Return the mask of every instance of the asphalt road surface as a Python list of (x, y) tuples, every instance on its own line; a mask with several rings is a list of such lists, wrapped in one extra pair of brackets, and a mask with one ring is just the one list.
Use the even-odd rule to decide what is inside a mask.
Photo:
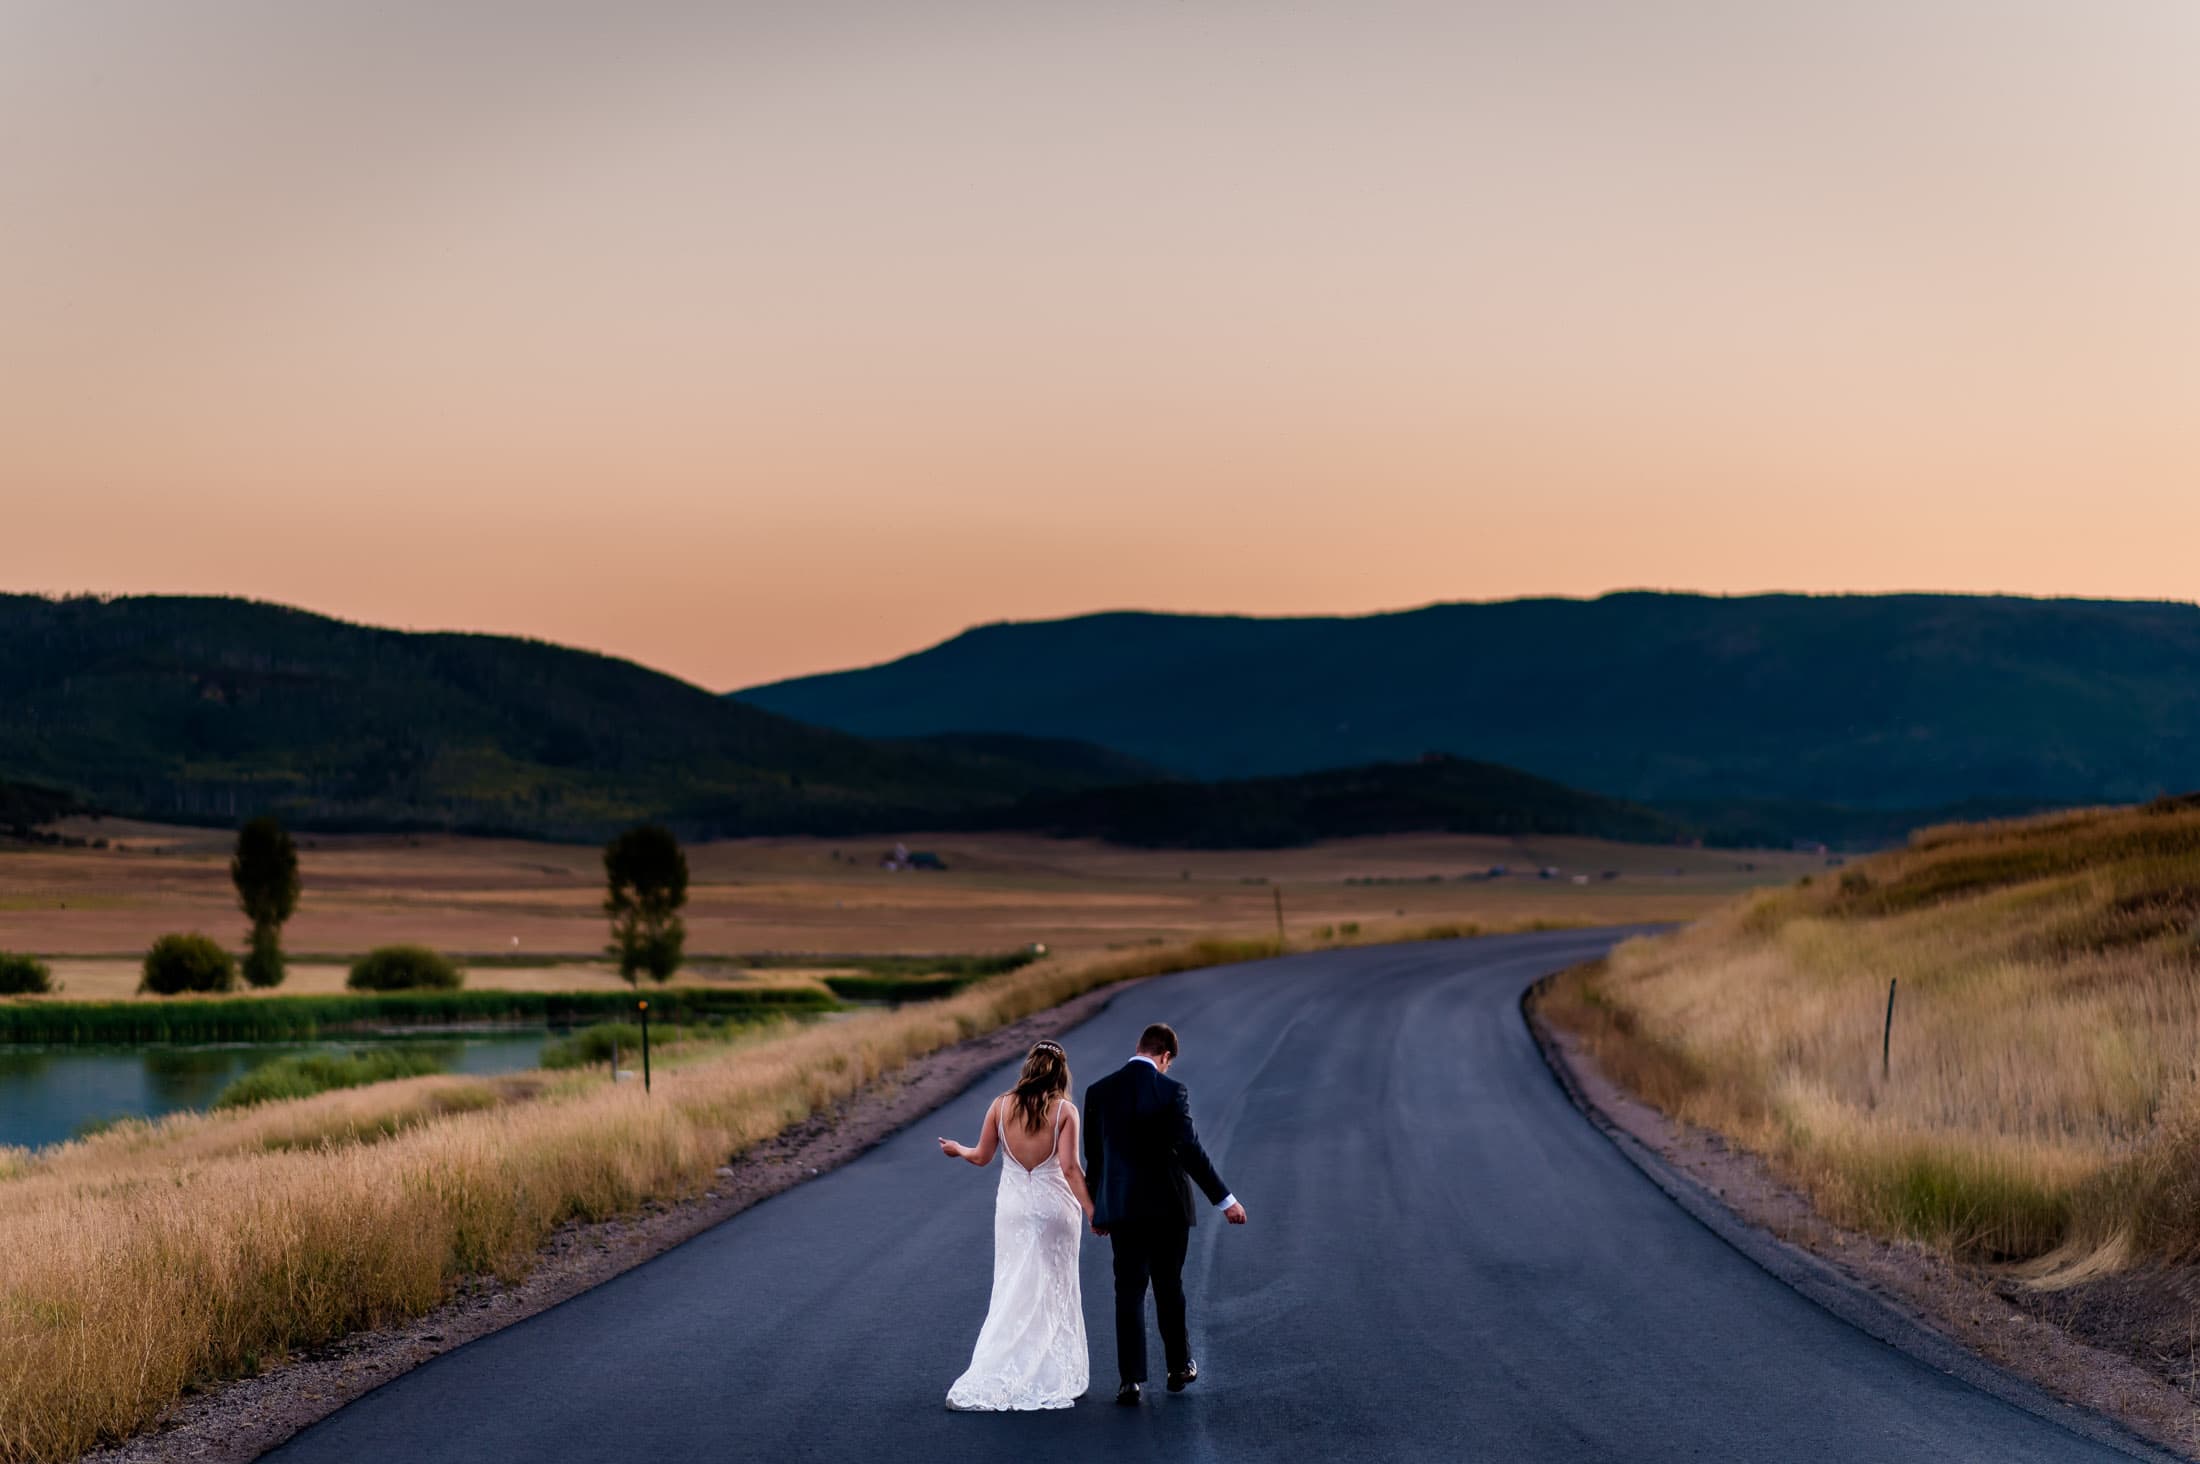
[(1531, 980), (1608, 947), (1613, 933), (1573, 932), (1317, 954), (1170, 977), (1130, 990), (1066, 1038), (1078, 1088), (1124, 1060), (1146, 1021), (1172, 1021), (1185, 1044), (1178, 1066), (1210, 1152), (1251, 1216), (1243, 1229), (1203, 1216), (1186, 1266), (1198, 1384), (1132, 1411), (1112, 1406), (1114, 1344), (1106, 1243), (1087, 1237), (1081, 1266), (1094, 1389), (1074, 1410), (1016, 1416), (948, 1413), (943, 1392), (965, 1365), (988, 1302), (994, 1173), (940, 1157), (935, 1132), (974, 1142), (987, 1101), (1012, 1079), (1007, 1067), (853, 1164), (770, 1200), (598, 1289), (403, 1376), (307, 1431), (272, 1457), (287, 1461), (912, 1461), (1198, 1460), (1777, 1461), (2069, 1461), (2125, 1458), (1876, 1342), (1790, 1290), (1680, 1210), (1569, 1104), (1527, 1035), (1517, 1000)]

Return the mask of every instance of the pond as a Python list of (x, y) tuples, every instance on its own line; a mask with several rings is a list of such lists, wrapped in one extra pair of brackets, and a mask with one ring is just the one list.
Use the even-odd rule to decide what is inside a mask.
[(66, 1140), (91, 1125), (119, 1117), (156, 1117), (176, 1111), (207, 1108), (229, 1082), (252, 1068), (279, 1057), (311, 1053), (342, 1053), (385, 1044), (431, 1053), (448, 1072), (476, 1075), (500, 1074), (536, 1067), (550, 1032), (543, 1027), (299, 1042), (117, 1047), (0, 1047), (0, 1146), (37, 1147)]

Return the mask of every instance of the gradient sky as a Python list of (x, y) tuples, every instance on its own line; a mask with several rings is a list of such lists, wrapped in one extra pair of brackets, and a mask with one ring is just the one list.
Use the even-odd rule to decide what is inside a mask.
[(678, 0), (0, 0), (0, 588), (253, 594), (378, 623), (513, 631), (614, 651), (720, 687), (894, 656), (976, 622), (1124, 606), (1290, 613), (1620, 587), (2001, 590), (2193, 599), (2200, 591), (2200, 13), (2193, 0), (1507, 0), (792, 0), (770, 5)]

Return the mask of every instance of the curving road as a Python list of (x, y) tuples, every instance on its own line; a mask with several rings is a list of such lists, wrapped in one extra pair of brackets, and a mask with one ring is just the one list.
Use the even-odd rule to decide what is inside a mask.
[(271, 1457), (290, 1462), (779, 1460), (1192, 1460), (1783, 1461), (2085, 1461), (2129, 1458), (1910, 1359), (1821, 1310), (1686, 1215), (1567, 1102), (1526, 1033), (1517, 999), (1534, 978), (1605, 949), (1620, 933), (1577, 932), (1317, 954), (1171, 977), (1131, 990), (1065, 1039), (1080, 1086), (1124, 1058), (1139, 1027), (1156, 1017), (1174, 1022), (1186, 1043), (1179, 1065), (1210, 1151), (1251, 1212), (1247, 1229), (1202, 1222), (1186, 1270), (1200, 1383), (1134, 1411), (1114, 1408), (1106, 1243), (1087, 1240), (1082, 1268), (1095, 1391), (1073, 1412), (1014, 1416), (950, 1415), (940, 1397), (964, 1364), (987, 1302), (993, 1175), (939, 1158), (933, 1132), (971, 1138), (1004, 1069), (852, 1165), (768, 1201), (603, 1287), (407, 1374), (307, 1431)]

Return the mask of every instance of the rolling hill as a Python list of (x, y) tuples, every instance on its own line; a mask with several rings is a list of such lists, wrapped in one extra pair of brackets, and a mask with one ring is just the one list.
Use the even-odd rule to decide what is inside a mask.
[(968, 728), (1089, 739), (1194, 779), (1249, 778), (1412, 759), (1432, 751), (1498, 763), (1628, 800), (1743, 811), (1767, 803), (1885, 810), (2135, 801), (2200, 782), (2200, 608), (2186, 604), (1921, 595), (1712, 597), (1627, 592), (1594, 599), (1449, 604), (1368, 617), (1273, 619), (1122, 613), (983, 627), (882, 667), (777, 683), (737, 694), (747, 704), (868, 736), (906, 736)]
[(1023, 797), (1154, 775), (1151, 767), (1095, 747), (1005, 734), (879, 742), (799, 724), (625, 661), (533, 641), (483, 635), (407, 633), (363, 627), (283, 607), (232, 599), (145, 597), (109, 600), (0, 596), (0, 778), (62, 791), (118, 814), (188, 821), (226, 821), (269, 810), (304, 828), (432, 827), (586, 839), (638, 817), (664, 818), (691, 834), (837, 832), (965, 821)]

